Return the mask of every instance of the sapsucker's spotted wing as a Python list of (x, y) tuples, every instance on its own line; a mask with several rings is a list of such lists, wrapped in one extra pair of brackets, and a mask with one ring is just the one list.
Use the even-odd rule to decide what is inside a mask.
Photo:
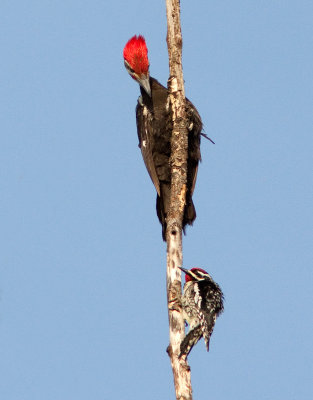
[(212, 280), (204, 280), (197, 283), (199, 291), (198, 303), (199, 317), (201, 327), (207, 350), (209, 352), (209, 346), (210, 338), (212, 334), (216, 320), (217, 316), (223, 311), (223, 295), (218, 285)]

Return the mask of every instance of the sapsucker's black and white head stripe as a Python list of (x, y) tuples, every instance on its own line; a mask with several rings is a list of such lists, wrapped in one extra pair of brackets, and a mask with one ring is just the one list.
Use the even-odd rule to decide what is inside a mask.
[(179, 268), (185, 273), (185, 282), (182, 299), (183, 312), (184, 318), (189, 326), (189, 331), (181, 344), (181, 351), (180, 356), (184, 355), (188, 355), (194, 345), (203, 337), (206, 345), (207, 351), (209, 351), (209, 346), (210, 338), (212, 334), (217, 317), (221, 314), (224, 308), (223, 305), (223, 294), (219, 286), (206, 271), (200, 268), (193, 268), (189, 270), (183, 268)]

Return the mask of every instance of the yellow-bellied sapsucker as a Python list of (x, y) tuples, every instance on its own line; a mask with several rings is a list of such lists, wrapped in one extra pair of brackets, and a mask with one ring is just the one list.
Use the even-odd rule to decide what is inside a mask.
[(223, 305), (224, 296), (219, 286), (206, 271), (200, 268), (193, 268), (189, 270), (183, 268), (179, 268), (185, 273), (185, 284), (183, 290), (182, 303), (184, 320), (186, 321), (189, 326), (189, 331), (180, 346), (180, 357), (184, 355), (188, 356), (189, 353), (194, 345), (203, 337), (206, 345), (207, 351), (209, 351), (209, 346), (210, 338), (212, 334), (217, 317), (222, 313), (224, 308)]

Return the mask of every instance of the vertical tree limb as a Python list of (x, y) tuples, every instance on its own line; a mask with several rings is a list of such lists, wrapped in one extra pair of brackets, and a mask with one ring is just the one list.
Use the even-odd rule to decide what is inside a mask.
[(178, 359), (180, 351), (180, 344), (184, 337), (185, 331), (181, 305), (181, 273), (177, 266), (182, 266), (182, 222), (186, 199), (188, 136), (186, 122), (185, 97), (181, 58), (182, 54), (182, 41), (180, 19), (180, 7), (179, 0), (166, 0), (168, 30), (167, 35), (167, 40), (169, 59), (170, 77), (168, 83), (170, 101), (172, 113), (173, 127), (171, 145), (171, 193), (170, 210), (167, 217), (167, 289), (170, 344), (168, 348), (168, 353), (170, 357), (174, 378), (176, 400), (192, 400), (192, 392), (190, 372), (190, 368), (185, 358)]

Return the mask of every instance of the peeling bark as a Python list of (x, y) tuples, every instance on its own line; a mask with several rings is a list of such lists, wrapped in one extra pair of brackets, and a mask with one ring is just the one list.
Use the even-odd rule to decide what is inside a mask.
[(168, 83), (169, 95), (173, 121), (173, 127), (171, 145), (171, 199), (170, 210), (167, 217), (167, 230), (166, 234), (167, 244), (167, 290), (170, 343), (167, 350), (170, 358), (173, 372), (176, 396), (176, 400), (192, 400), (192, 393), (190, 369), (186, 359), (179, 359), (180, 345), (185, 335), (185, 330), (181, 302), (181, 273), (177, 266), (183, 266), (182, 253), (182, 225), (184, 209), (186, 201), (187, 166), (188, 144), (188, 135), (186, 123), (185, 97), (181, 58), (182, 54), (182, 41), (180, 21), (180, 7), (179, 0), (166, 0), (168, 30), (167, 35), (167, 40), (169, 59), (170, 77)]

